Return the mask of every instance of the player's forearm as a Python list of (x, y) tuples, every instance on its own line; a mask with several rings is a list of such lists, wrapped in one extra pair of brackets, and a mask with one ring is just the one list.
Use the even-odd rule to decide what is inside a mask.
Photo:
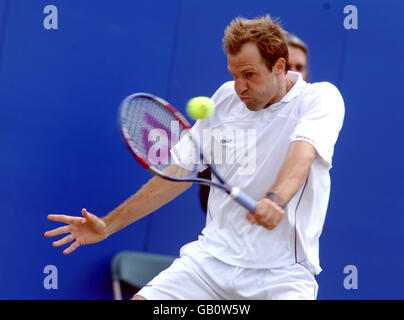
[(108, 236), (124, 228), (132, 223), (153, 212), (172, 200), (191, 186), (193, 183), (185, 182), (174, 182), (155, 176), (146, 183), (139, 191), (124, 202), (102, 219), (107, 224), (107, 232)]
[(305, 181), (309, 173), (310, 167), (316, 156), (316, 151), (312, 145), (304, 141), (295, 141), (291, 143), (290, 149), (274, 184), (268, 192), (274, 193), (283, 199), (287, 204), (293, 196), (294, 196)]

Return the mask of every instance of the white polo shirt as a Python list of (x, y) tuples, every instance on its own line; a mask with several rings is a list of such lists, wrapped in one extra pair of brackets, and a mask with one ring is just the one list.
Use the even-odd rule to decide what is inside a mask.
[[(209, 128), (213, 137), (210, 144), (202, 141), (204, 152), (213, 163), (219, 173), (230, 185), (239, 187), (246, 193), (256, 200), (262, 199), (274, 183), (288, 151), (290, 142), (297, 140), (303, 140), (312, 144), (317, 151), (318, 156), (311, 166), (308, 178), (288, 204), (285, 216), (275, 229), (269, 230), (256, 224), (252, 226), (246, 218), (247, 210), (218, 188), (211, 188), (209, 196), (206, 224), (198, 241), (201, 247), (217, 258), (229, 264), (246, 268), (277, 268), (301, 262), (314, 273), (318, 274), (321, 270), (319, 262), (319, 239), (325, 219), (330, 190), (330, 181), (329, 170), (332, 165), (333, 149), (343, 122), (344, 112), (344, 102), (337, 88), (330, 83), (326, 82), (309, 84), (302, 79), (300, 74), (288, 71), (288, 75), (295, 81), (294, 85), (281, 100), (265, 109), (257, 111), (250, 111), (235, 93), (233, 81), (223, 84), (212, 97), (216, 105), (215, 113), (209, 118), (197, 121), (191, 130), (202, 138)], [(186, 147), (179, 147), (179, 153), (185, 152)], [(203, 170), (205, 166), (201, 165), (199, 169)]]

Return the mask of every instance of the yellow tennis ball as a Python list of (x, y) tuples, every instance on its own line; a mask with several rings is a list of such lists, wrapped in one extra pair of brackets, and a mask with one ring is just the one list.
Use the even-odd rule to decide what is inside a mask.
[(189, 116), (194, 119), (204, 119), (212, 115), (213, 111), (214, 111), (215, 105), (213, 101), (210, 98), (201, 96), (199, 97), (195, 97), (189, 100), (186, 107), (186, 110)]

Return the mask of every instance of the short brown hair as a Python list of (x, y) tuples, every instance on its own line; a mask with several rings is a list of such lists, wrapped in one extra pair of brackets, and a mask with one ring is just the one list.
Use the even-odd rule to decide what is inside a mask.
[(237, 18), (231, 21), (230, 25), (225, 29), (223, 41), (223, 49), (227, 54), (234, 55), (238, 54), (242, 46), (246, 43), (251, 42), (256, 44), (261, 54), (264, 59), (269, 70), (272, 71), (273, 66), (278, 59), (282, 57), (286, 60), (285, 72), (289, 69), (288, 48), (286, 38), (286, 33), (279, 24), (278, 19), (272, 20), (270, 16), (266, 14), (266, 16), (250, 20), (240, 17)]

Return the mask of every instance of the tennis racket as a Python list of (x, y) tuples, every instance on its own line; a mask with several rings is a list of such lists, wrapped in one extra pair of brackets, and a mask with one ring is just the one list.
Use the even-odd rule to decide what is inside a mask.
[[(213, 186), (222, 189), (233, 199), (246, 208), (249, 212), (255, 213), (257, 202), (236, 186), (231, 186), (219, 175), (214, 166), (205, 159), (201, 148), (191, 131), (191, 126), (184, 116), (166, 101), (156, 96), (145, 93), (135, 93), (125, 98), (119, 107), (118, 123), (123, 141), (136, 160), (146, 169), (156, 175), (168, 180), (180, 182), (193, 182)], [(189, 175), (185, 177), (178, 177), (167, 174), (167, 168), (173, 164), (177, 164), (179, 159), (181, 164), (186, 163), (186, 168)], [(212, 173), (216, 177), (218, 182), (197, 177), (198, 171), (198, 166), (201, 162), (208, 166)], [(186, 145), (186, 155), (181, 158), (181, 154), (175, 152), (179, 144)]]

